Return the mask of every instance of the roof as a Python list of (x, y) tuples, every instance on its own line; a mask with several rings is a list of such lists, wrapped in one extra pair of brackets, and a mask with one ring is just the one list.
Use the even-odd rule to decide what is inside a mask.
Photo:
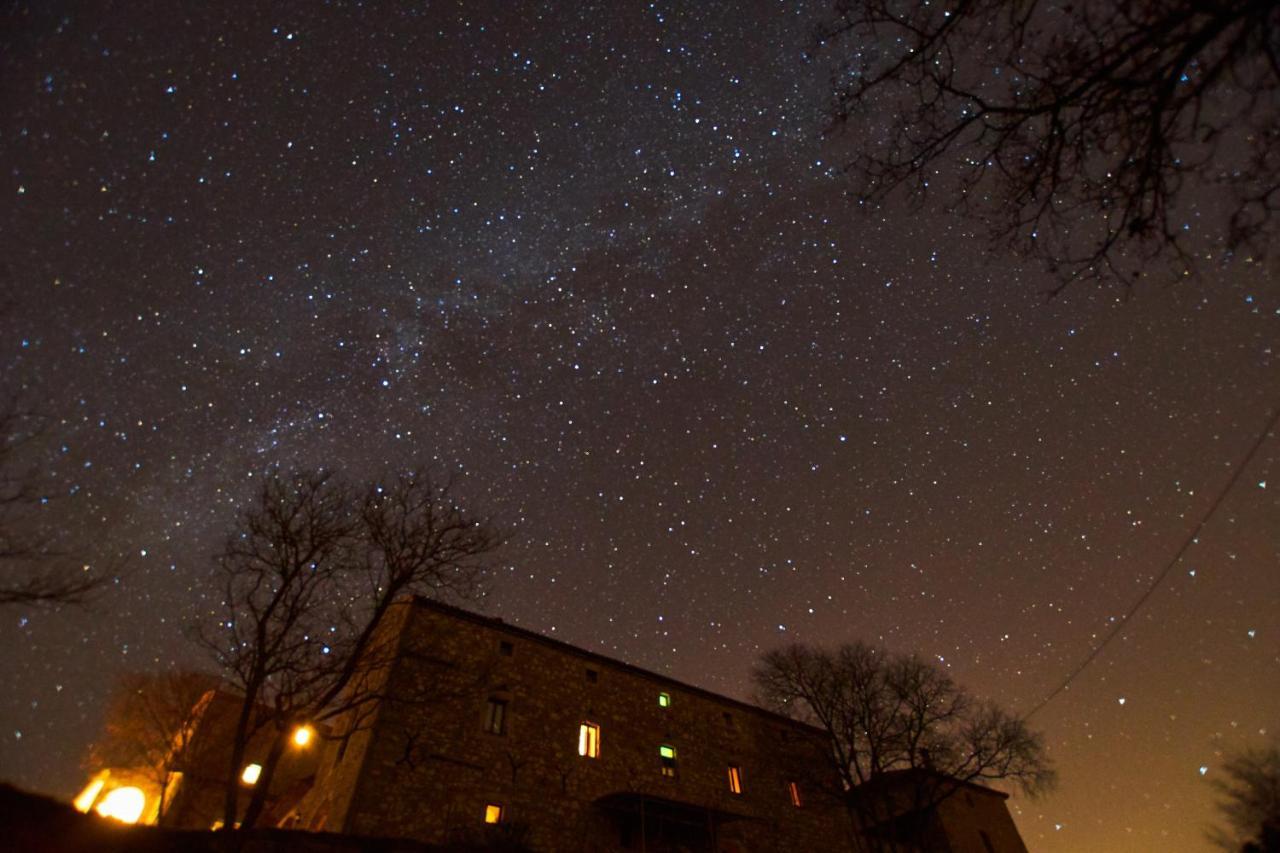
[(487, 616), (415, 594), (412, 599), (412, 604), (458, 619), (476, 624), (523, 640), (535, 642), (553, 649), (649, 679), (672, 688), (773, 720), (777, 723), (814, 735), (828, 736), (825, 730), (751, 703), (729, 697), (634, 665), (506, 622), (500, 618)]
[(1006, 792), (991, 788), (976, 782), (947, 775), (938, 771), (919, 767), (886, 771), (855, 787), (852, 791), (874, 791), (896, 786), (908, 786), (934, 780), (941, 785), (954, 786), (954, 791), (965, 790), (997, 797), (1003, 800), (1011, 796)]

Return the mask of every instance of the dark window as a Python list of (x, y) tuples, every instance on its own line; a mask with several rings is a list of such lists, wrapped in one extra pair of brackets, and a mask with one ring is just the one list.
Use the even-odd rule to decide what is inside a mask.
[(488, 701), (486, 716), (485, 730), (491, 733), (501, 735), (505, 733), (505, 724), (507, 701), (491, 697)]
[(513, 656), (513, 643), (506, 641), (500, 641), (499, 650), (500, 654), (504, 656)]
[(979, 830), (979, 834), (982, 842), (987, 853), (996, 853), (996, 850), (989, 836), (985, 831)]
[(586, 669), (586, 677), (588, 682), (595, 683), (598, 681), (598, 672), (593, 669)]
[(728, 712), (723, 713), (724, 722), (728, 728), (734, 728), (734, 720), (732, 714)]

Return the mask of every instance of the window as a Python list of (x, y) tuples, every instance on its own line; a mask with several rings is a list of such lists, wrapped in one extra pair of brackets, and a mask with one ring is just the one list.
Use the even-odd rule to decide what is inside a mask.
[(485, 805), (484, 820), (485, 824), (497, 824), (501, 823), (503, 816), (503, 805), (494, 803), (489, 803)]
[(662, 764), (662, 775), (669, 777), (676, 777), (676, 750), (674, 746), (666, 744), (660, 746), (659, 751)]
[(728, 766), (728, 782), (731, 793), (740, 795), (742, 793), (741, 774), (741, 768), (735, 765)]
[(726, 727), (730, 729), (734, 729), (734, 719), (731, 713), (727, 712), (723, 712), (723, 717)]
[(244, 784), (252, 786), (256, 784), (260, 776), (262, 769), (260, 764), (252, 763), (245, 766), (242, 772), (241, 779)]
[(485, 731), (499, 735), (505, 734), (505, 722), (507, 701), (495, 698), (490, 698), (487, 705)]
[(671, 695), (665, 692), (660, 692), (658, 695), (658, 702), (659, 706), (665, 708), (671, 706)]
[(591, 758), (598, 758), (600, 753), (600, 726), (590, 722), (584, 722), (580, 725), (579, 742), (579, 755)]
[(588, 682), (592, 683), (596, 683), (598, 680), (598, 672), (593, 669), (586, 669), (586, 678)]
[(788, 788), (791, 804), (795, 807), (800, 807), (802, 804), (799, 788), (796, 782), (793, 781), (788, 783)]
[(512, 656), (514, 648), (512, 643), (508, 641), (500, 641), (499, 648), (499, 653), (503, 656)]

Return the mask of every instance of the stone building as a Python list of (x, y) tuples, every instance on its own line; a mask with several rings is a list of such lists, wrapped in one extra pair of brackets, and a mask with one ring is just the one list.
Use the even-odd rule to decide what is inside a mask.
[(493, 619), (423, 599), (400, 604), (386, 627), (396, 645), (395, 662), (385, 673), (384, 700), (345, 738), (329, 743), (314, 784), (291, 821), (301, 828), (363, 835), (408, 837), (436, 843), (515, 841), (539, 851), (692, 850), (727, 852), (852, 850), (847, 812), (831, 792), (839, 790), (834, 773), (828, 775), (824, 732), (764, 710)]
[[(142, 760), (113, 762), (94, 767), (87, 785), (73, 803), (82, 812), (92, 811), (130, 823), (155, 824), (184, 829), (209, 829), (221, 825), (224, 806), (224, 782), (228, 774), (236, 718), (242, 703), (241, 698), (222, 689), (209, 689), (179, 721), (183, 730), (165, 760), (146, 765)], [(317, 731), (309, 726), (294, 732), (294, 747), (284, 755), (267, 795), (264, 822), (270, 826), (295, 810), (298, 802), (314, 781), (319, 753)], [(247, 744), (244, 762), (237, 775), (241, 791), (239, 807), (243, 814), (270, 748), (271, 732), (262, 730)]]

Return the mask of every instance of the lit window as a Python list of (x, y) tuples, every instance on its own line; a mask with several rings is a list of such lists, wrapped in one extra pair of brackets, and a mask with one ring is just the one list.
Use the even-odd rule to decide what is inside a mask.
[(791, 804), (796, 807), (800, 807), (802, 804), (799, 788), (796, 782), (793, 781), (788, 783), (788, 787)]
[(672, 777), (676, 777), (676, 750), (674, 746), (665, 744), (660, 746), (659, 751), (662, 764), (662, 775)]
[(599, 757), (600, 751), (600, 725), (584, 721), (580, 726), (579, 741), (579, 755), (584, 757), (595, 758)]
[(260, 776), (262, 769), (261, 765), (255, 763), (251, 763), (246, 766), (243, 771), (241, 777), (242, 781), (248, 785), (252, 785), (256, 784)]
[(665, 692), (660, 692), (658, 695), (658, 705), (665, 708), (671, 706), (671, 695)]
[(293, 738), (294, 744), (300, 747), (304, 747), (309, 744), (315, 731), (309, 726), (300, 726), (294, 731)]
[(734, 794), (742, 794), (741, 775), (740, 767), (732, 765), (728, 767), (728, 776), (729, 790)]
[(101, 816), (116, 819), (129, 824), (136, 823), (140, 817), (146, 804), (146, 797), (138, 787), (122, 787), (110, 790), (98, 805), (96, 810)]
[(490, 803), (485, 806), (484, 820), (486, 824), (497, 824), (502, 821), (503, 813), (503, 808), (501, 804)]
[(488, 700), (485, 727), (486, 732), (501, 735), (505, 733), (505, 721), (507, 701), (492, 698)]

